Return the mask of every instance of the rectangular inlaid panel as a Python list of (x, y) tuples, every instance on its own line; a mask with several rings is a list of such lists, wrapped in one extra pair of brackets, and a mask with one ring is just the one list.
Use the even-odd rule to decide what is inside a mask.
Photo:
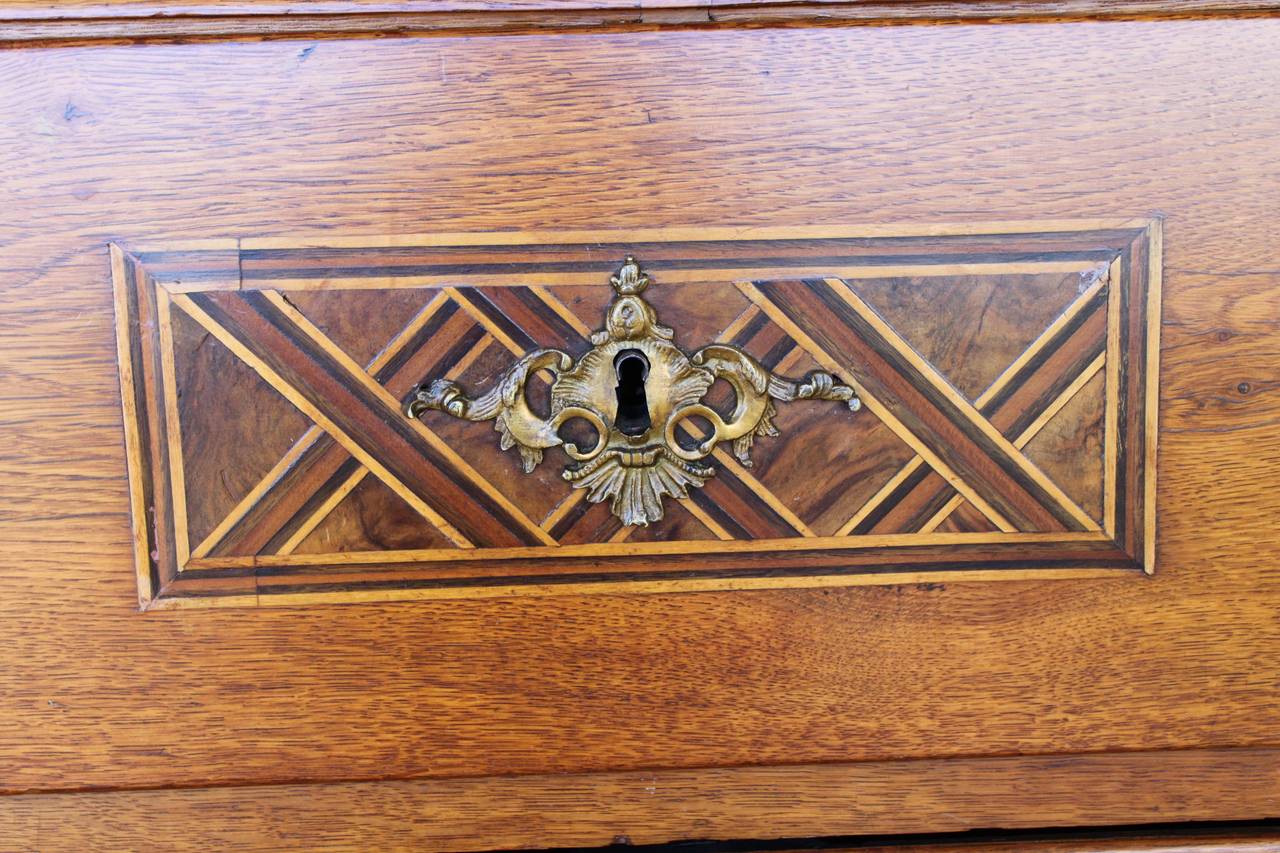
[[(257, 603), (598, 591), (700, 589), (1091, 575), (1154, 570), (1154, 506), (1160, 259), (1159, 222), (1146, 220), (953, 226), (345, 237), (310, 241), (243, 238), (179, 246), (112, 246), (140, 596), (143, 604)], [(563, 408), (603, 413), (611, 424), (624, 401), (617, 358), (641, 345), (645, 354), (645, 441), (552, 416)], [(441, 404), (406, 416), (417, 386), (437, 381)], [(526, 353), (553, 353), (514, 373)], [(702, 415), (669, 417), (696, 403)], [(712, 448), (713, 419), (726, 428)]]

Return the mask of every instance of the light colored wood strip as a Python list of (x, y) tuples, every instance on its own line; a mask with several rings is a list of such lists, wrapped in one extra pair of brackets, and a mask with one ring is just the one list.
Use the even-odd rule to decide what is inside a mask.
[(804, 537), (814, 537), (818, 535), (766, 486), (728, 451), (721, 447), (716, 447), (712, 454), (713, 458), (751, 489), (754, 495), (768, 506)]
[(517, 546), (463, 550), (440, 548), (390, 551), (342, 552), (282, 555), (231, 556), (193, 560), (190, 568), (212, 570), (291, 566), (377, 566), (387, 564), (490, 561), (514, 559), (560, 560), (581, 557), (611, 557), (644, 556), (656, 558), (702, 554), (722, 555), (728, 553), (774, 553), (803, 550), (863, 552), (916, 546), (935, 547), (993, 544), (1054, 544), (1068, 547), (1081, 543), (1115, 543), (1102, 532), (1010, 534), (994, 532), (932, 532), (928, 534), (915, 533), (817, 537), (813, 540), (794, 537), (748, 540), (728, 539), (720, 541), (696, 540), (624, 542), (617, 545), (597, 542), (563, 545), (556, 549), (534, 546)]
[(635, 526), (625, 525), (608, 538), (610, 543), (621, 543), (629, 539), (635, 529)]
[(129, 251), (136, 255), (193, 252), (236, 252), (240, 247), (241, 240), (232, 237), (227, 238), (187, 239), (154, 244), (130, 244)]
[(541, 527), (545, 530), (550, 531), (576, 506), (585, 498), (587, 491), (582, 489), (574, 489), (542, 520)]
[(963, 502), (963, 498), (957, 494), (952, 496), (942, 508), (922, 526), (919, 532), (924, 533), (933, 533)]
[(954, 488), (968, 499), (1002, 531), (1013, 532), (1014, 528), (1006, 519), (968, 485), (939, 457), (912, 433), (881, 403), (801, 329), (779, 310), (749, 282), (737, 282), (736, 286), (750, 299), (758, 305), (824, 368), (852, 386), (866, 408), (883, 422)]
[(721, 343), (729, 342), (735, 336), (749, 323), (757, 316), (761, 313), (759, 307), (751, 302), (718, 336), (717, 341)]
[(1147, 348), (1145, 369), (1146, 383), (1145, 407), (1144, 502), (1144, 552), (1142, 556), (1144, 571), (1149, 575), (1155, 573), (1157, 521), (1156, 511), (1157, 485), (1160, 350), (1161, 340), (1163, 225), (1162, 220), (1156, 219), (1150, 223), (1148, 231), (1148, 248), (1149, 260), (1146, 314), (1147, 318)]
[(313, 236), (244, 238), (241, 242), (242, 249), (403, 248), (453, 246), (518, 246), (550, 243), (565, 244), (615, 244), (695, 240), (706, 241), (919, 237), (993, 235), (1140, 229), (1149, 227), (1149, 218), (1100, 219), (995, 221), (982, 223), (907, 223), (846, 226), (732, 227), (637, 229), (611, 229), (562, 231), (461, 232), (405, 235), (337, 236), (330, 233), (319, 233)]
[(171, 296), (162, 288), (156, 287), (158, 336), (161, 361), (161, 379), (165, 403), (164, 410), (165, 432), (168, 449), (177, 569), (181, 571), (191, 556), (185, 474), (179, 410), (177, 403), (177, 382), (172, 327)]
[[(1106, 355), (1102, 352), (1081, 373), (1013, 442), (1020, 451), (1057, 415), (1104, 366)], [(922, 533), (932, 532), (956, 510), (962, 502), (961, 496), (955, 495), (920, 529)]]
[(398, 355), (423, 326), (449, 301), (448, 295), (440, 291), (428, 303), (403, 329), (376, 354), (366, 368), (366, 372), (373, 375)]
[(690, 498), (680, 499), (680, 504), (694, 517), (700, 522), (714, 535), (721, 541), (729, 541), (735, 538)]
[(1025, 475), (1034, 481), (1085, 530), (1099, 529), (1098, 524), (1092, 519), (1055, 483), (1046, 476), (965, 399), (933, 366), (926, 361), (840, 279), (826, 279), (827, 283), (863, 320), (874, 328), (934, 389), (948, 400), (968, 423), (982, 433), (986, 439), (1002, 450)]
[(136, 382), (140, 379), (134, 375), (133, 354), (133, 330), (130, 326), (129, 299), (129, 284), (126, 266), (132, 262), (118, 244), (111, 243), (109, 248), (116, 322), (116, 342), (127, 465), (126, 469), (129, 499), (131, 510), (131, 534), (134, 550), (134, 568), (139, 590), (139, 603), (145, 606), (155, 595), (150, 572), (150, 547), (143, 475), (145, 466), (136, 398)]
[(805, 351), (801, 347), (797, 345), (780, 360), (772, 372), (779, 374), (785, 374), (793, 368), (805, 355)]
[[(163, 288), (171, 294), (188, 293), (203, 293), (227, 291), (233, 291), (241, 289), (238, 282), (234, 281), (172, 281), (159, 283)], [(245, 288), (251, 290), (257, 288)]]
[[(313, 341), (349, 373), (351, 379), (379, 399), (392, 411), (398, 411), (401, 405), (384, 387), (372, 379), (351, 357), (338, 347), (317, 327), (277, 291), (265, 291), (265, 297)], [(547, 545), (558, 544), (503, 493), (489, 482), (451, 447), (419, 419), (405, 419), (410, 427), (435, 450), (448, 460), (461, 475), (501, 506), (523, 527)], [(378, 469), (364, 462), (376, 474)]]
[(220, 522), (192, 552), (191, 557), (197, 559), (207, 556), (236, 524), (240, 522), (262, 497), (292, 466), (325, 432), (313, 423), (285, 454)]
[(369, 472), (366, 467), (361, 466), (312, 513), (276, 553), (282, 555), (290, 555), (350, 493), (365, 477)]
[(1109, 272), (1096, 280), (1067, 307), (991, 384), (974, 402), (975, 407), (979, 408), (987, 404), (1007, 387), (1009, 383), (1024, 366), (1039, 355), (1050, 342), (1068, 325), (1073, 322), (1095, 296), (1113, 278)]
[(850, 534), (867, 516), (881, 505), (883, 501), (924, 463), (924, 459), (918, 454), (905, 463), (894, 476), (889, 479), (885, 484), (862, 505), (857, 512), (837, 530), (837, 535), (845, 536)]
[(545, 304), (576, 331), (585, 338), (589, 338), (592, 333), (591, 328), (544, 286), (534, 286), (529, 289)]
[(1115, 284), (1108, 293), (1107, 340), (1106, 344), (1107, 368), (1105, 380), (1104, 435), (1104, 510), (1103, 529), (1110, 535), (1115, 536), (1117, 517), (1117, 490), (1120, 437), (1119, 418), (1119, 374), (1123, 356), (1120, 350), (1122, 311), (1122, 297), (1121, 260), (1118, 258), (1111, 263), (1110, 278)]
[(479, 310), (454, 287), (446, 287), (442, 289), (470, 316), (501, 344), (513, 353), (521, 356), (525, 355), (525, 349), (517, 343), (489, 317)]
[(1100, 353), (1072, 382), (1014, 441), (1014, 446), (1021, 450), (1046, 426), (1104, 366), (1106, 358), (1105, 353)]
[[(736, 267), (716, 270), (696, 267), (685, 269), (675, 266), (662, 270), (663, 284), (705, 284), (737, 279), (756, 280), (833, 277), (849, 280), (898, 277), (963, 276), (1080, 272), (1080, 262), (1048, 262), (1030, 263), (1013, 263), (927, 264), (873, 266), (854, 264), (845, 265)], [(249, 279), (244, 284), (244, 289), (255, 290), (397, 289), (436, 286), (448, 288), (458, 284), (458, 276), (449, 274), (406, 276), (342, 277), (320, 276), (257, 280)], [(598, 285), (607, 280), (608, 272), (568, 272), (558, 273), (514, 271), (510, 273), (467, 276), (467, 286), (486, 287), (548, 287)], [(177, 284), (171, 289), (175, 292), (192, 292), (209, 288), (198, 285)]]
[(444, 378), (455, 381), (472, 365), (495, 340), (487, 331), (462, 358), (445, 373)]
[(376, 475), (418, 512), (460, 548), (469, 549), (475, 546), (389, 471), (375, 458), (369, 454), (300, 393), (210, 317), (185, 294), (174, 294), (174, 303), (200, 324), (287, 399)]
[[(256, 607), (264, 604), (255, 592), (223, 595), (206, 595), (166, 597), (153, 600), (143, 607), (143, 611), (197, 610)], [(341, 603), (341, 599), (329, 598), (330, 603)], [(274, 606), (279, 606), (274, 602), (270, 602)]]

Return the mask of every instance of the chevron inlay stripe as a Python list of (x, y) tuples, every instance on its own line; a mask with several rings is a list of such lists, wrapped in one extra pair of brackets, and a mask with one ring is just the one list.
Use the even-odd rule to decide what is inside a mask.
[(1048, 481), (1009, 443), (992, 436), (993, 429), (936, 371), (917, 357), (867, 305), (857, 298), (841, 281), (809, 280), (778, 283), (764, 293), (794, 324), (802, 328), (864, 387), (885, 404), (910, 432), (929, 447), (1020, 531), (1087, 530), (1090, 525), (1086, 515)]

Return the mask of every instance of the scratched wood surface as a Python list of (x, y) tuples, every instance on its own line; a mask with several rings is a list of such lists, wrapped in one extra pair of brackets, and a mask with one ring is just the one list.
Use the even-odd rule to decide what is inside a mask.
[[(512, 774), (1275, 745), (1280, 727), (1280, 574), (1275, 567), (1280, 386), (1274, 379), (1280, 296), (1274, 237), (1280, 206), (1280, 119), (1273, 94), (1280, 71), (1280, 20), (1250, 19), (978, 26), (616, 33), (577, 36), (86, 47), (0, 53), (6, 108), (0, 311), (0, 432), (0, 786), (15, 792)], [(107, 243), (258, 235), (754, 225), (1086, 218), (1166, 216), (1158, 574), (1152, 578), (394, 604), (136, 612)], [(1204, 818), (1274, 814), (1275, 786), (1237, 806), (1228, 796), (1203, 797)], [(1001, 814), (1049, 820), (1054, 807), (1027, 794), (1002, 800)], [(1147, 818), (1130, 794), (1111, 792), (1108, 822)], [(904, 810), (901, 827), (928, 830), (951, 805)], [(657, 822), (667, 838), (691, 834), (699, 815), (686, 811)], [(1184, 802), (1168, 777), (1144, 780), (1157, 803)], [(830, 811), (815, 808), (798, 821), (810, 835), (834, 826)], [(1202, 787), (1221, 796), (1232, 782), (1210, 773)], [(1275, 756), (1261, 752), (1245, 763), (1259, 773)], [(1091, 783), (1063, 795), (1092, 801)]]

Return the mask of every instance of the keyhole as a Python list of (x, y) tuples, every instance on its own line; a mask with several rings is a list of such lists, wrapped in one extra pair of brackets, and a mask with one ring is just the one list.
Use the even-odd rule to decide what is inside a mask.
[(616, 388), (617, 400), (617, 412), (614, 426), (626, 436), (639, 436), (647, 432), (652, 426), (645, 391), (645, 383), (649, 367), (647, 359), (639, 350), (629, 349), (618, 353), (614, 360), (615, 372), (619, 381)]

